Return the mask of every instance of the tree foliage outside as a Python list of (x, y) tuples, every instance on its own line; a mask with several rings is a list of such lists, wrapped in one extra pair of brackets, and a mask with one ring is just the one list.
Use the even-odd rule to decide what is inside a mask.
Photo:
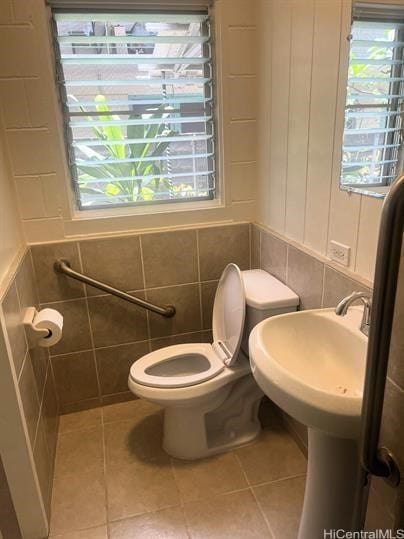
[[(105, 196), (113, 205), (117, 201), (125, 203), (141, 202), (167, 198), (177, 198), (192, 187), (181, 184), (174, 185), (167, 172), (167, 153), (170, 142), (165, 139), (179, 134), (166, 125), (168, 114), (164, 112), (164, 107), (160, 106), (148, 119), (153, 120), (161, 119), (161, 122), (149, 123), (138, 114), (131, 114), (128, 120), (141, 120), (142, 124), (124, 126), (119, 124), (98, 126), (91, 126), (91, 122), (99, 121), (106, 122), (120, 122), (120, 115), (104, 113), (110, 112), (105, 96), (97, 95), (94, 100), (96, 111), (104, 114), (97, 116), (88, 116), (89, 127), (98, 140), (104, 142), (97, 151), (77, 142), (76, 147), (86, 159), (77, 161), (77, 177), (83, 205), (97, 205), (97, 197), (102, 197), (105, 203)], [(127, 143), (125, 139), (145, 139), (145, 142)], [(81, 106), (82, 112), (87, 111)], [(69, 97), (74, 100), (74, 96)]]
[[(394, 41), (396, 30), (391, 28), (377, 28), (377, 35), (372, 35), (375, 31), (374, 27), (368, 29), (363, 23), (354, 30), (350, 53), (344, 135), (341, 180), (343, 184), (357, 184), (376, 183), (385, 174), (386, 168), (379, 162), (389, 159), (389, 154), (384, 147), (386, 143), (388, 135), (374, 130), (383, 130), (390, 127), (391, 100), (387, 97), (392, 91), (390, 80), (393, 74), (392, 60), (394, 47), (377, 46), (378, 39), (385, 42)], [(361, 40), (373, 41), (375, 45), (362, 44)], [(350, 145), (362, 150), (349, 150)], [(356, 130), (355, 134), (349, 130)]]

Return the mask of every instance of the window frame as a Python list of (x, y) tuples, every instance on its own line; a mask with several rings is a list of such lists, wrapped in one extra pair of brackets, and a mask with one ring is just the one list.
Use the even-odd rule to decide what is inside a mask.
[[(340, 162), (340, 170), (339, 181), (341, 189), (351, 191), (364, 191), (368, 189), (385, 188), (390, 185), (397, 174), (397, 169), (401, 162), (400, 154), (404, 147), (403, 124), (399, 114), (391, 115), (385, 129), (395, 128), (401, 128), (400, 131), (386, 132), (383, 144), (383, 153), (380, 161), (389, 161), (394, 159), (395, 163), (383, 163), (380, 175), (383, 178), (381, 182), (357, 183), (343, 181), (343, 147)], [(401, 20), (386, 16), (384, 10), (372, 3), (355, 3), (353, 9), (350, 28), (352, 32), (354, 22), (374, 22), (400, 24), (395, 39), (400, 42), (404, 42), (404, 12)], [(397, 112), (403, 109), (404, 95), (403, 91), (404, 81), (390, 81), (389, 95), (401, 95), (401, 97), (392, 98), (385, 104), (378, 106), (387, 110)], [(393, 66), (390, 78), (398, 77), (404, 79), (404, 45), (394, 47), (393, 59), (400, 59), (403, 63)], [(346, 132), (346, 114), (348, 110), (352, 109), (352, 105), (348, 105), (348, 91), (344, 97), (344, 114), (342, 132), (342, 147), (344, 143)], [(352, 33), (348, 38), (347, 83), (349, 80), (349, 70), (351, 66), (351, 45)], [(387, 145), (399, 143), (397, 148), (386, 148)], [(359, 7), (359, 13), (355, 15), (355, 9)], [(369, 9), (369, 17), (365, 14)], [(366, 104), (360, 106), (366, 109)], [(369, 149), (373, 147), (369, 143)], [(364, 14), (360, 13), (361, 8)]]
[[(73, 7), (58, 7), (58, 0), (48, 0), (50, 7), (51, 42), (53, 46), (53, 60), (58, 98), (59, 111), (63, 128), (62, 134), (66, 158), (65, 162), (69, 180), (67, 184), (71, 209), (71, 216), (73, 220), (88, 219), (102, 217), (118, 217), (136, 215), (148, 215), (152, 214), (214, 209), (225, 206), (223, 198), (224, 194), (223, 176), (222, 139), (218, 125), (222, 125), (222, 120), (220, 100), (222, 82), (220, 69), (217, 61), (218, 47), (216, 20), (213, 0), (204, 0), (196, 2), (195, 10), (186, 9), (192, 4), (193, 0), (178, 0), (173, 2), (169, 1), (167, 6), (154, 2), (148, 10), (138, 8), (137, 0), (133, 0), (133, 9), (104, 8), (101, 0), (98, 6), (78, 6), (76, 2), (72, 1)], [(71, 158), (72, 146), (71, 131), (67, 123), (64, 98), (60, 92), (64, 85), (58, 81), (63, 79), (63, 70), (60, 60), (59, 44), (57, 40), (57, 31), (54, 13), (70, 13), (85, 12), (90, 14), (95, 13), (130, 13), (139, 12), (184, 14), (202, 10), (206, 10), (209, 35), (210, 59), (208, 66), (210, 70), (211, 85), (213, 154), (212, 158), (214, 189), (206, 197), (178, 198), (167, 200), (156, 200), (86, 206), (81, 205), (79, 186)]]

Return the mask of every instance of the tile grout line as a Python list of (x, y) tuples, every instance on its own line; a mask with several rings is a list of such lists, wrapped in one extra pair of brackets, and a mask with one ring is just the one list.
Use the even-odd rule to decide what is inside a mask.
[(195, 231), (196, 239), (196, 244), (197, 266), (197, 277), (198, 281), (199, 301), (199, 310), (200, 314), (201, 330), (203, 330), (204, 326), (203, 306), (202, 299), (202, 287), (200, 267), (200, 257), (199, 238), (199, 234), (198, 230)]
[(264, 486), (268, 485), (272, 485), (277, 484), (281, 482), (304, 477), (308, 474), (305, 472), (301, 473), (283, 477), (281, 478), (263, 482), (252, 485), (251, 484), (251, 488), (255, 488)]
[[(91, 319), (89, 307), (88, 298), (86, 294), (85, 301), (87, 318), (89, 326), (89, 332), (90, 340), (92, 348), (92, 353), (95, 371), (98, 391), (98, 397), (101, 404), (101, 386), (96, 356), (94, 341), (92, 324)], [(81, 269), (83, 266), (81, 253), (80, 244), (78, 241), (77, 247), (79, 262)]]
[(251, 486), (250, 490), (255, 502), (262, 517), (267, 527), (269, 532), (272, 539), (276, 539), (275, 533), (274, 532), (270, 524), (269, 520), (266, 516), (258, 499), (253, 488)]
[(104, 406), (101, 406), (101, 422), (102, 438), (103, 460), (103, 475), (104, 479), (105, 499), (105, 513), (106, 523), (105, 523), (107, 531), (107, 537), (109, 538), (110, 534), (109, 525), (109, 514), (108, 510), (109, 506), (109, 501), (107, 483), (107, 463), (106, 452), (105, 431), (104, 410)]
[(261, 270), (262, 266), (262, 233), (260, 229), (258, 229), (259, 238), (258, 249), (258, 259), (259, 267)]
[[(66, 352), (58, 354), (54, 354), (49, 357), (54, 358), (58, 358), (64, 356), (84, 353), (85, 352), (90, 352), (93, 350), (106, 350), (123, 346), (127, 346), (148, 343), (149, 341), (152, 343), (157, 341), (163, 339), (174, 337), (180, 337), (189, 335), (197, 333), (202, 333), (210, 330), (211, 328), (207, 329), (203, 329), (187, 332), (181, 333), (177, 333), (172, 335), (168, 335), (160, 337), (155, 337), (151, 339), (145, 339), (137, 341), (133, 341), (105, 346), (96, 347), (92, 348), (87, 348), (80, 350), (75, 350), (70, 352)], [(115, 394), (122, 393), (120, 392)]]
[(185, 502), (182, 495), (181, 491), (179, 487), (177, 476), (175, 470), (174, 461), (173, 457), (169, 456), (170, 463), (170, 467), (173, 475), (175, 486), (178, 493), (179, 501), (179, 505), (182, 515), (184, 522), (187, 535), (189, 539), (192, 539), (192, 534), (191, 534), (187, 518), (186, 519), (185, 508)]
[[(139, 289), (124, 290), (125, 293), (132, 294), (146, 293), (149, 291), (158, 291), (166, 289), (176, 288), (188, 286), (193, 285), (197, 285), (201, 283), (206, 283), (217, 282), (219, 278), (213, 279), (207, 279), (199, 281), (193, 281), (185, 282), (174, 284), (170, 284), (162, 286), (158, 286)], [(62, 303), (69, 303), (77, 301), (81, 301), (86, 299), (93, 300), (91, 299), (103, 298), (112, 296), (112, 294), (106, 293), (99, 293), (101, 294), (88, 295), (84, 294), (84, 295), (71, 298), (63, 299), (59, 299), (51, 301), (39, 301), (39, 306), (41, 307), (45, 305), (52, 305)]]
[(275, 539), (275, 536), (270, 526), (269, 522), (264, 513), (260, 504), (259, 503), (254, 491), (253, 487), (250, 482), (248, 478), (248, 476), (236, 451), (233, 451), (234, 456), (239, 465), (240, 468), (245, 478), (246, 482), (248, 486), (248, 489), (251, 493), (260, 513), (263, 518), (266, 525), (272, 538), (273, 539)]
[(170, 468), (171, 468), (175, 483), (177, 492), (178, 492), (180, 503), (179, 505), (182, 507), (185, 505), (185, 502), (182, 495), (181, 491), (179, 487), (177, 476), (175, 470), (174, 462), (174, 458), (170, 456), (169, 455), (170, 464)]
[(234, 456), (245, 478), (246, 482), (248, 486), (248, 489), (251, 493), (260, 513), (263, 518), (266, 525), (268, 529), (272, 539), (275, 539), (275, 536), (267, 518), (266, 517), (260, 504), (259, 503), (254, 491), (253, 487), (250, 482), (248, 478), (248, 476), (236, 451), (233, 451)]
[[(149, 301), (146, 286), (146, 277), (144, 263), (143, 244), (142, 239), (142, 235), (138, 235), (139, 243), (140, 256), (142, 272), (142, 277), (144, 289), (143, 288), (145, 300)], [(151, 329), (150, 312), (146, 309), (146, 324), (147, 330), (148, 344), (149, 354), (152, 350), (151, 339)]]
[(321, 301), (321, 306), (322, 308), (324, 304), (325, 288), (325, 280), (326, 266), (327, 265), (323, 264), (322, 279), (322, 284)]
[(249, 223), (249, 267), (248, 269), (252, 270), (252, 225), (253, 224)]

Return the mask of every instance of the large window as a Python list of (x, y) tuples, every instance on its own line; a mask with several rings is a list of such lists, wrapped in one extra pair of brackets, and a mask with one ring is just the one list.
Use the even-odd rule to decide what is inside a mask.
[(350, 39), (350, 51), (343, 145), (343, 156), (341, 170), (341, 185), (356, 187), (383, 186), (389, 185), (402, 168), (401, 148), (403, 141), (402, 122), (403, 106), (404, 56), (404, 8), (359, 3), (354, 5), (354, 17)]
[(56, 46), (57, 72), (64, 114), (65, 132), (69, 163), (78, 207), (83, 210), (87, 209), (213, 199), (215, 194), (214, 122), (212, 50), (208, 11), (97, 12), (64, 10), (53, 9)]

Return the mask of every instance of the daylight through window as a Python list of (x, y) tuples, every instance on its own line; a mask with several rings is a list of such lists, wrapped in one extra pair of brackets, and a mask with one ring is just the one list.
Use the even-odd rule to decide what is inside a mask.
[(99, 13), (54, 11), (55, 38), (57, 45), (57, 65), (63, 106), (68, 156), (79, 209), (108, 208), (116, 206), (203, 200), (215, 198), (215, 174), (212, 61), (209, 19), (207, 12)]
[(355, 10), (351, 36), (349, 66), (341, 174), (341, 183), (346, 186), (387, 186), (402, 169), (402, 156), (400, 151), (403, 140), (402, 125), (403, 103), (403, 93), (404, 9), (389, 10), (387, 6), (378, 9), (374, 6), (359, 4)]

